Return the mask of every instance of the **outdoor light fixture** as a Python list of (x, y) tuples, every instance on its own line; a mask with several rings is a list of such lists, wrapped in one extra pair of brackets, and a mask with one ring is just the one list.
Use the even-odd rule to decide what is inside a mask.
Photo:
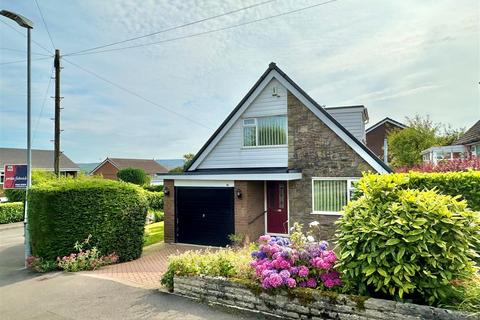
[(240, 188), (236, 188), (236, 194), (237, 198), (240, 198), (238, 199), (242, 198), (242, 192)]
[[(34, 25), (32, 21), (20, 15), (10, 11), (5, 10), (1, 10), (0, 15), (4, 16), (14, 21), (19, 25), (27, 29), (27, 185), (26, 190), (27, 196), (31, 185), (31, 121), (31, 30)], [(27, 266), (26, 258), (31, 255), (30, 238), (28, 228), (28, 221), (27, 217), (28, 207), (28, 201), (25, 199), (24, 228), (24, 244), (25, 266)]]
[(168, 187), (166, 186), (164, 186), (164, 190), (162, 191), (164, 191), (164, 195), (167, 196), (170, 194), (170, 191)]

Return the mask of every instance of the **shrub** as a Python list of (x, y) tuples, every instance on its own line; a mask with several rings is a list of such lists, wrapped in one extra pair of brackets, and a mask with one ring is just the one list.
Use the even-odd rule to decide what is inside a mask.
[[(34, 185), (42, 183), (56, 178), (56, 177), (53, 172), (37, 170), (33, 170), (32, 173), (32, 185)], [(24, 202), (25, 200), (25, 189), (5, 189), (4, 191), (5, 195), (8, 199), (9, 202)]]
[(129, 167), (118, 171), (117, 176), (120, 180), (142, 186), (142, 185), (146, 185), (150, 183), (150, 177), (143, 169), (137, 168), (133, 168)]
[(4, 224), (18, 222), (22, 221), (24, 217), (24, 207), (22, 202), (10, 202), (8, 203), (0, 203), (0, 224)]
[(153, 192), (162, 192), (163, 190), (163, 185), (145, 185), (142, 187), (146, 190)]
[(447, 160), (441, 161), (436, 164), (430, 163), (431, 162), (426, 163), (426, 162), (410, 167), (402, 167), (395, 169), (395, 172), (404, 172), (404, 173), (412, 171), (419, 172), (454, 172), (474, 170), (480, 170), (480, 157), (472, 157), (467, 159), (459, 159)]
[(144, 227), (147, 210), (146, 200), (139, 188), (133, 185), (121, 182), (96, 178), (82, 178), (77, 179), (65, 178), (56, 179), (33, 187), (29, 193), (28, 215), (32, 249), (33, 255), (46, 259), (53, 259), (70, 254), (73, 246), (77, 241), (81, 241), (91, 234), (91, 245), (96, 246), (102, 255), (108, 254), (113, 252), (117, 253), (122, 261), (132, 260), (138, 258), (142, 251)]
[(152, 211), (153, 213), (153, 222), (159, 222), (164, 221), (164, 212), (159, 210), (154, 210)]
[(457, 197), (442, 195), (433, 190), (426, 191), (402, 189), (410, 177), (403, 175), (382, 176), (375, 175), (362, 178), (357, 185), (363, 195), (357, 200), (350, 202), (345, 208), (344, 215), (338, 220), (339, 230), (337, 234), (340, 251), (340, 261), (338, 265), (342, 272), (345, 288), (353, 293), (393, 297), (397, 299), (411, 299), (416, 302), (432, 304), (437, 304), (446, 298), (451, 287), (451, 281), (470, 277), (475, 271), (474, 259), (479, 255), (472, 249), (480, 243), (479, 232), (479, 214), (468, 209), (465, 201), (459, 201)]
[(144, 191), (148, 203), (149, 209), (158, 210), (163, 210), (164, 200), (164, 193), (162, 192), (154, 192), (148, 191)]
[(26, 258), (27, 267), (33, 269), (34, 271), (42, 273), (51, 271), (56, 270), (58, 266), (55, 260), (49, 260), (33, 256), (30, 256)]
[[(463, 199), (467, 201), (469, 207), (475, 211), (480, 211), (480, 171), (470, 171), (466, 172), (423, 173), (415, 172), (390, 174), (386, 175), (370, 174), (363, 177), (360, 181), (371, 186), (377, 184), (385, 185), (394, 184), (403, 189), (412, 189), (429, 190), (434, 188), (440, 193), (446, 195), (455, 196), (459, 195)], [(362, 195), (362, 190), (357, 189), (357, 196)]]
[(252, 271), (249, 265), (251, 258), (250, 254), (252, 247), (245, 247), (239, 250), (229, 249), (231, 248), (212, 251), (208, 250), (202, 251), (188, 251), (182, 254), (169, 256), (168, 271), (162, 276), (161, 283), (171, 291), (173, 288), (173, 279), (174, 275), (181, 276), (194, 276), (201, 275), (230, 277), (249, 279), (252, 277)]

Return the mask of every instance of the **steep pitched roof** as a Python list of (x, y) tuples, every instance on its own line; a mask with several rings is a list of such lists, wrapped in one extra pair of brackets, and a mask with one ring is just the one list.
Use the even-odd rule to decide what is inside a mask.
[(389, 123), (393, 125), (402, 129), (407, 127), (407, 126), (399, 122), (388, 117), (385, 118), (373, 125), (367, 129), (366, 128), (366, 133), (367, 133), (375, 129), (385, 123)]
[[(26, 149), (10, 148), (0, 148), (0, 170), (3, 170), (5, 164), (26, 164), (26, 159), (27, 155)], [(32, 152), (32, 168), (37, 169), (49, 170), (54, 171), (54, 150), (45, 150), (33, 149)], [(60, 171), (80, 171), (80, 169), (73, 161), (68, 158), (65, 154), (61, 153), (60, 156)]]
[(119, 170), (131, 167), (132, 168), (139, 168), (144, 170), (148, 174), (165, 173), (169, 170), (163, 166), (159, 164), (153, 159), (138, 159), (116, 158), (112, 158), (108, 157), (93, 170), (90, 172), (93, 173), (106, 162), (110, 162), (113, 165)]
[(228, 116), (220, 126), (201, 148), (190, 163), (186, 171), (194, 171), (206, 155), (226, 132), (233, 123), (232, 119), (237, 116), (237, 114), (247, 101), (255, 94), (259, 93), (262, 84), (266, 84), (271, 78), (275, 78), (279, 81), (329, 127), (368, 163), (379, 172), (391, 172), (391, 169), (361, 142), (357, 139), (320, 105), (306, 93), (291, 79), (274, 63), (272, 62), (266, 70), (246, 95)]
[(480, 120), (479, 120), (469, 129), (465, 132), (465, 134), (458, 139), (452, 144), (456, 145), (463, 145), (475, 142), (479, 142), (480, 140)]

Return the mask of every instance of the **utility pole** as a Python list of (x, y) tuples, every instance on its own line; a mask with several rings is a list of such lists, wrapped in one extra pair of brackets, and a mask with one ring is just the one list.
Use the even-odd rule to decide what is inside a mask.
[(60, 102), (61, 99), (60, 94), (60, 72), (61, 68), (60, 61), (60, 50), (56, 49), (55, 52), (54, 64), (55, 72), (55, 113), (54, 122), (55, 120), (54, 129), (54, 171), (57, 177), (61, 176), (60, 175), (60, 130), (61, 132), (60, 125), (60, 109), (61, 111)]

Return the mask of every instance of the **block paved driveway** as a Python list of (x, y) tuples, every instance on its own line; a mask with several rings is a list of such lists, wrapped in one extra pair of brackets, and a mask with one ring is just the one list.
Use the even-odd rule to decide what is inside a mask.
[[(26, 320), (119, 319), (147, 319), (151, 320), (170, 319), (195, 320), (252, 319), (266, 319), (261, 315), (214, 307), (181, 297), (165, 293), (155, 289), (144, 289), (154, 282), (158, 284), (159, 271), (152, 267), (156, 261), (164, 261), (169, 252), (176, 252), (176, 246), (149, 248), (144, 257), (136, 263), (132, 262), (113, 266), (108, 269), (95, 272), (91, 277), (81, 273), (73, 273), (53, 272), (45, 274), (34, 273), (23, 268), (23, 231), (20, 225), (15, 228), (7, 229), (0, 224), (0, 320)], [(144, 277), (136, 278), (130, 274), (139, 268), (143, 270)], [(104, 277), (111, 276), (124, 283), (98, 278), (98, 276)], [(130, 280), (135, 286), (125, 284)], [(186, 250), (188, 247), (182, 247), (178, 250)]]
[[(107, 266), (98, 270), (82, 273), (85, 275), (108, 279), (134, 286), (150, 289), (160, 288), (160, 280), (162, 275), (167, 269), (168, 256), (180, 253), (190, 250), (202, 250), (206, 249), (205, 247), (177, 244), (167, 244), (161, 243), (155, 244), (145, 248), (141, 258), (133, 261)], [(213, 247), (208, 250), (216, 250)]]

